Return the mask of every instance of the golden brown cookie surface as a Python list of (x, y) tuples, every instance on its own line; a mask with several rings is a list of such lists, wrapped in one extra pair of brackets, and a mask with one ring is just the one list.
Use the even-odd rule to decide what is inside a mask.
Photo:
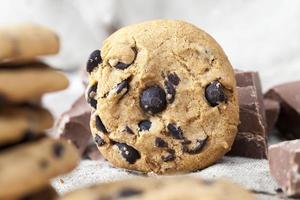
[(202, 199), (209, 200), (255, 200), (254, 196), (240, 186), (229, 181), (223, 179), (215, 181), (204, 181), (196, 178), (180, 177), (175, 178), (165, 178), (157, 179), (151, 178), (135, 179), (94, 186), (76, 191), (72, 193), (68, 194), (61, 198), (61, 200), (85, 200), (104, 199), (115, 200), (119, 199), (138, 200), (151, 200), (155, 199), (166, 200), (180, 200), (184, 199), (193, 200), (198, 200)]
[(197, 170), (209, 166), (229, 151), (235, 136), (238, 122), (238, 109), (234, 77), (232, 68), (226, 56), (220, 46), (205, 32), (190, 24), (181, 21), (169, 20), (157, 20), (129, 26), (121, 29), (113, 34), (105, 41), (101, 51), (97, 50), (92, 53), (87, 65), (87, 70), (90, 74), (87, 95), (88, 101), (95, 109), (91, 118), (91, 127), (95, 141), (104, 157), (117, 166), (146, 172), (167, 173)]

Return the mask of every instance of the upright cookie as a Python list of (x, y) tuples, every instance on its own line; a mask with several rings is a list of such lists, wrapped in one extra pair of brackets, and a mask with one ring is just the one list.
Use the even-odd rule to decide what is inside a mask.
[(203, 31), (192, 25), (181, 21), (169, 20), (157, 20), (129, 26), (121, 29), (105, 40), (102, 50), (96, 50), (91, 54), (87, 64), (87, 70), (89, 74), (89, 86), (87, 90), (87, 100), (94, 109), (91, 119), (91, 127), (95, 141), (104, 157), (116, 166), (145, 172), (168, 173), (180, 171), (191, 171), (207, 167), (215, 162), (229, 151), (236, 134), (238, 121), (238, 110), (236, 84), (231, 65), (223, 51), (213, 38)]
[(57, 53), (59, 50), (59, 40), (57, 35), (51, 30), (45, 27), (33, 24), (20, 24), (18, 25), (8, 26), (4, 26), (0, 27), (0, 60), (7, 59), (26, 59), (31, 58), (42, 55), (53, 54)]
[(86, 200), (103, 199), (115, 200), (119, 199), (142, 200), (151, 200), (155, 199), (164, 200), (177, 200), (181, 199), (194, 200), (204, 199), (215, 200), (255, 200), (254, 196), (238, 185), (226, 180), (206, 181), (194, 178), (182, 177), (178, 178), (163, 178), (159, 179), (149, 178), (145, 179), (145, 178), (122, 181), (90, 187), (91, 188), (82, 189), (66, 195), (66, 196), (59, 199), (64, 200)]
[(0, 97), (7, 101), (16, 102), (22, 102), (38, 98), (44, 94), (44, 93), (56, 91), (64, 89), (68, 86), (68, 80), (64, 74), (53, 69), (48, 68), (46, 64), (40, 64), (40, 67), (33, 65), (33, 67), (29, 66), (31, 65), (19, 67), (18, 69), (0, 69)]
[(10, 149), (0, 153), (0, 199), (17, 198), (21, 196), (41, 189), (47, 185), (49, 181), (49, 179), (61, 174), (68, 172), (74, 168), (79, 160), (79, 156), (75, 147), (63, 140), (55, 140), (50, 138), (46, 138)]

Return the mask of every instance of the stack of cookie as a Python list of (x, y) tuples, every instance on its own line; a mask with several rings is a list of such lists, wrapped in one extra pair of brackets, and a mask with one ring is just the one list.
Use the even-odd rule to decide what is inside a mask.
[(78, 160), (78, 156), (74, 147), (62, 140), (55, 140), (46, 136), (45, 131), (52, 127), (54, 121), (50, 112), (41, 106), (41, 96), (48, 92), (58, 91), (64, 89), (68, 86), (68, 80), (63, 74), (51, 68), (46, 64), (38, 60), (37, 56), (57, 53), (59, 49), (59, 43), (57, 35), (53, 32), (43, 27), (34, 25), (18, 25), (20, 26), (0, 27), (0, 199), (51, 199), (55, 198), (56, 193), (51, 187), (49, 183), (49, 179), (61, 174), (69, 171), (75, 167)]

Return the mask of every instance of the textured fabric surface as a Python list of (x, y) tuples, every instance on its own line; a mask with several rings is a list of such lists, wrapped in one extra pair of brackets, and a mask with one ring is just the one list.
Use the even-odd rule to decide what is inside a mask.
[[(190, 173), (189, 176), (195, 176), (207, 179), (215, 179), (221, 177), (225, 177), (229, 178), (233, 181), (240, 184), (249, 189), (255, 191), (258, 198), (264, 200), (271, 199), (278, 199), (275, 191), (278, 187), (274, 180), (273, 180), (269, 174), (269, 170), (267, 160), (260, 160), (235, 157), (225, 157), (218, 162), (218, 163), (199, 172)], [(112, 167), (107, 161), (101, 160), (97, 161), (84, 160), (80, 164), (74, 171), (67, 175), (54, 179), (52, 183), (59, 193), (63, 193), (74, 190), (74, 189), (83, 187), (97, 183), (112, 182), (112, 181), (126, 179), (136, 177), (141, 175), (130, 172), (126, 170)], [(157, 176), (153, 174), (149, 174), (149, 176)]]

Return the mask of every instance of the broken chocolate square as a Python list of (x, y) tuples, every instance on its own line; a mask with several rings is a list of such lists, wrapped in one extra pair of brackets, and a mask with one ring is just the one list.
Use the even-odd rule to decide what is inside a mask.
[(272, 145), (269, 148), (269, 165), (271, 174), (275, 179), (283, 191), (287, 196), (300, 197), (300, 140), (294, 140), (292, 141), (287, 141)]
[(240, 123), (238, 127), (238, 132), (229, 155), (236, 156), (248, 157), (253, 158), (266, 158), (267, 156), (266, 126), (265, 112), (263, 102), (263, 98), (261, 86), (259, 76), (257, 72), (251, 72), (235, 71), (235, 75), (237, 83), (238, 98), (239, 102), (240, 114)]
[(276, 123), (276, 127), (280, 132), (285, 137), (289, 139), (299, 139), (300, 137), (300, 91), (300, 81), (294, 81), (296, 82), (291, 82), (279, 85), (272, 88), (265, 94), (265, 97), (280, 102), (280, 112)]
[(69, 110), (62, 114), (56, 125), (56, 130), (57, 128), (58, 135), (60, 138), (64, 138), (71, 141), (77, 148), (81, 154), (82, 155), (88, 145), (91, 138), (91, 133), (89, 125), (91, 110), (90, 106), (87, 103), (83, 95), (80, 98), (76, 100)]
[(267, 128), (267, 133), (271, 132), (274, 128), (274, 126), (278, 118), (280, 109), (280, 105), (279, 102), (269, 99), (264, 99), (264, 104), (266, 116)]

